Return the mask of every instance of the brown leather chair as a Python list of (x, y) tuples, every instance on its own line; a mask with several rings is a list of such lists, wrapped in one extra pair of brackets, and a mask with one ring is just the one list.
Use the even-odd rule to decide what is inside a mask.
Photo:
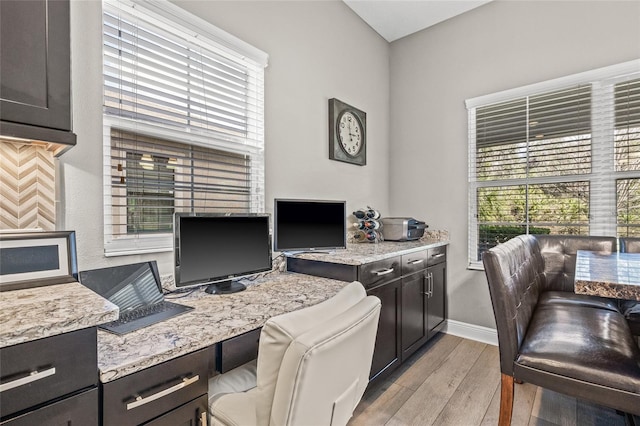
[[(640, 302), (631, 300), (627, 300), (625, 301), (620, 301), (619, 308), (627, 320), (633, 335), (640, 336)], [(619, 238), (620, 244), (620, 252), (633, 253), (640, 253), (640, 238), (636, 237)]]
[[(625, 319), (616, 309), (598, 299), (574, 298), (569, 291), (558, 291), (557, 283), (562, 283), (561, 288), (567, 288), (568, 272), (553, 269), (561, 263), (545, 258), (545, 242), (539, 245), (535, 236), (523, 235), (512, 239), (485, 252), (483, 257), (496, 323), (500, 351), (501, 384), (500, 425), (510, 425), (513, 404), (514, 380), (526, 382), (633, 414), (640, 414), (640, 350), (636, 344)], [(575, 248), (590, 241), (580, 238), (562, 243)], [(562, 256), (564, 265), (571, 262), (570, 253)], [(544, 297), (549, 291), (556, 292), (553, 298)]]

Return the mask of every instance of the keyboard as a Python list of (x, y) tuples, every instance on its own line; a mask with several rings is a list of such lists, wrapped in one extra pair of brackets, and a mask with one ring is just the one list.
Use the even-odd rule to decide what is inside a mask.
[(111, 322), (100, 325), (99, 327), (107, 331), (120, 335), (128, 333), (145, 327), (165, 320), (194, 309), (191, 307), (170, 302), (163, 301), (156, 304), (146, 307), (127, 312), (121, 315), (119, 319)]

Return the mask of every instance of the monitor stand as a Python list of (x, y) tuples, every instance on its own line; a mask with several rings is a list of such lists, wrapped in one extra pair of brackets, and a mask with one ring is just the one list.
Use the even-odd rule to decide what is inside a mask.
[(205, 292), (211, 294), (229, 294), (239, 292), (245, 290), (246, 286), (238, 281), (229, 280), (211, 284), (206, 287)]

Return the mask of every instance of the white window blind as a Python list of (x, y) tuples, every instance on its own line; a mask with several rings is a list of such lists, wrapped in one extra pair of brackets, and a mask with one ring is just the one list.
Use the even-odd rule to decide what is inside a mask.
[[(624, 175), (640, 170), (640, 78), (616, 84), (614, 89), (615, 111), (615, 166), (617, 171)], [(632, 177), (622, 178), (616, 180), (618, 236), (640, 237), (640, 179)]]
[(517, 235), (529, 233), (613, 235), (617, 231), (619, 235), (628, 235), (631, 229), (640, 231), (640, 110), (639, 85), (640, 61), (635, 61), (610, 68), (512, 90), (466, 101), (469, 112), (469, 267), (481, 267), (482, 252)]
[(266, 55), (166, 1), (104, 0), (103, 5), (103, 65), (105, 132), (105, 251), (108, 255), (171, 249), (173, 212), (259, 212), (264, 210), (264, 70)]

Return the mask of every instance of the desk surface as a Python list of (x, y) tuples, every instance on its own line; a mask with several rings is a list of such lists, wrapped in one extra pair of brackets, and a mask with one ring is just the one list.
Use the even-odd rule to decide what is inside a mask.
[(0, 292), (0, 348), (93, 326), (118, 319), (118, 307), (99, 296), (78, 282)]
[(609, 255), (580, 250), (577, 253), (574, 289), (576, 293), (612, 298), (632, 300), (640, 300), (640, 254), (632, 253), (614, 253)]
[(270, 317), (314, 305), (333, 296), (348, 283), (341, 281), (293, 273), (273, 273), (253, 282), (245, 291), (227, 295), (208, 295), (201, 289), (186, 297), (169, 300), (196, 308), (187, 313), (137, 331), (121, 336), (98, 330), (98, 364), (101, 382), (108, 382), (143, 369), (214, 344), (262, 326)]

